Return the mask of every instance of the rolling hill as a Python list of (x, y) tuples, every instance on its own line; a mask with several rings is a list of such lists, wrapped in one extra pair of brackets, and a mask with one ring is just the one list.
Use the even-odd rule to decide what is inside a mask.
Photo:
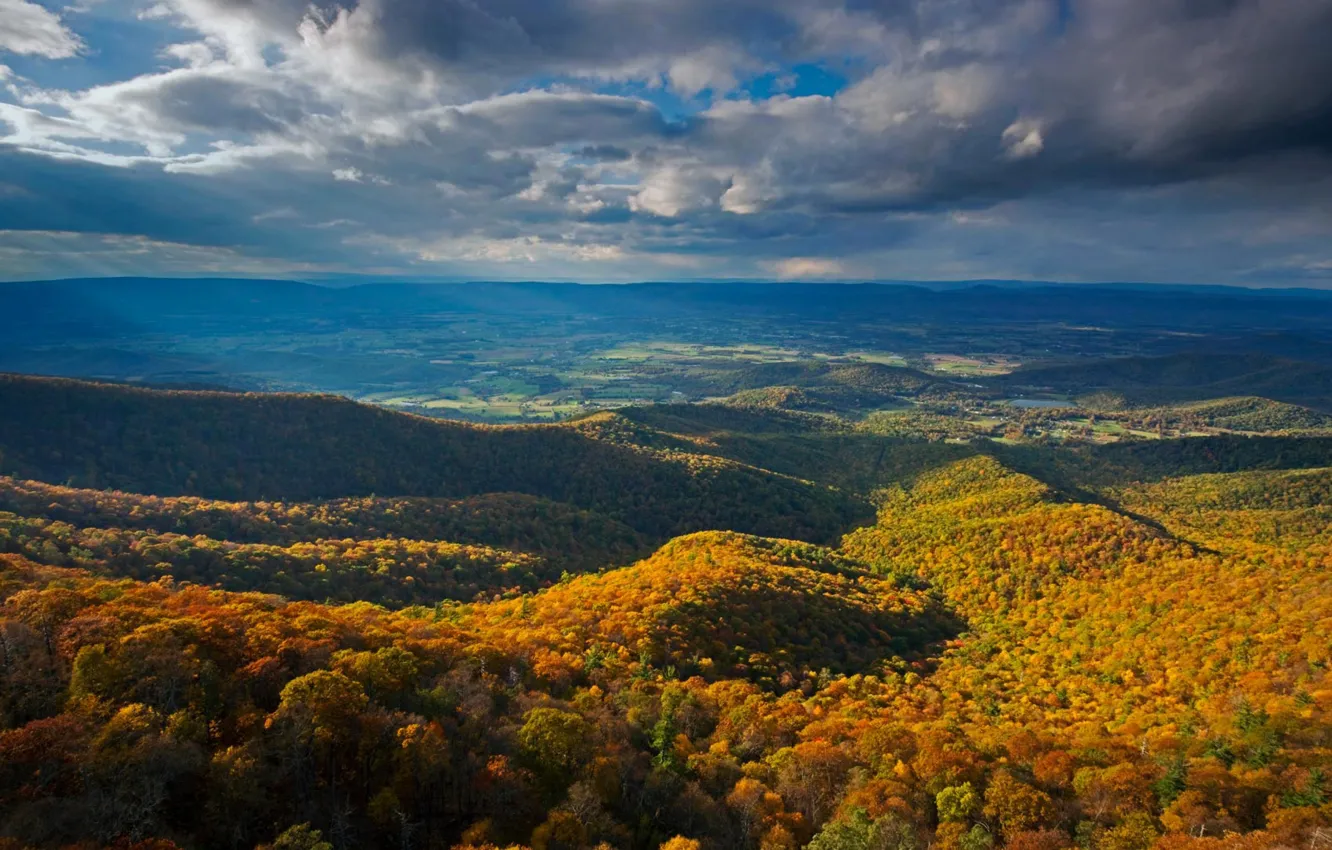
[(1256, 396), (1327, 411), (1332, 410), (1332, 368), (1322, 364), (1281, 358), (1263, 354), (1198, 352), (1155, 357), (1112, 358), (1062, 365), (1038, 365), (1019, 369), (992, 382), (996, 386), (1012, 389), (1043, 389), (1075, 394), (1106, 392), (1121, 395), (1129, 405), (1148, 406), (1241, 396)]
[(669, 665), (681, 676), (702, 675), (707, 679), (746, 678), (783, 690), (813, 682), (824, 668), (834, 673), (867, 672), (891, 657), (921, 657), (931, 645), (955, 633), (960, 623), (931, 598), (869, 573), (863, 565), (831, 551), (796, 542), (744, 536), (728, 532), (708, 532), (677, 538), (635, 566), (571, 580), (534, 596), (480, 609), (470, 621), (484, 634), (498, 629), (504, 641), (528, 645), (535, 651), (572, 655), (616, 668), (635, 661), (663, 668)]
[(1265, 850), (1315, 848), (1332, 825), (1332, 543), (1328, 534), (1332, 437), (1225, 435), (1093, 445), (927, 441), (885, 436), (838, 418), (754, 405), (650, 405), (539, 427), (475, 427), (396, 414), (329, 397), (166, 391), (68, 381), (7, 378), (0, 382), (0, 470), (0, 512), (0, 847), (139, 850), (366, 847), (670, 850)]
[(543, 426), (486, 427), (414, 417), (329, 396), (166, 391), (56, 379), (0, 376), (0, 471), (16, 477), (96, 489), (111, 488), (162, 496), (187, 495), (230, 500), (308, 500), (377, 495), (460, 498), (491, 493), (523, 493), (593, 510), (651, 536), (715, 528), (827, 541), (867, 512), (858, 499), (828, 488), (709, 455), (650, 450), (591, 437), (576, 427)]
[(118, 529), (282, 546), (324, 540), (395, 538), (451, 541), (510, 549), (538, 556), (557, 570), (587, 571), (611, 563), (628, 563), (652, 549), (644, 535), (606, 516), (542, 498), (512, 493), (490, 494), (461, 499), (364, 497), (308, 502), (235, 502), (188, 497), (147, 496), (133, 493), (72, 488), (0, 477), (0, 510), (21, 516), (38, 517), (77, 528)]

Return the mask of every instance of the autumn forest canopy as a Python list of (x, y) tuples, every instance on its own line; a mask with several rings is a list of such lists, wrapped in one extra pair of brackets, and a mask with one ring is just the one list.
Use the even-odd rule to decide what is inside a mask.
[(341, 850), (360, 847), (411, 850), (1326, 850), (1332, 848), (1332, 388), (1331, 300), (1319, 295), (1094, 289), (1081, 301), (1038, 289), (790, 288), (787, 299), (747, 300), (747, 288), (387, 287), (378, 291), (220, 282), (213, 293), (125, 281), (116, 304), (63, 298), (59, 289), (1, 287), (0, 398), (0, 850)]

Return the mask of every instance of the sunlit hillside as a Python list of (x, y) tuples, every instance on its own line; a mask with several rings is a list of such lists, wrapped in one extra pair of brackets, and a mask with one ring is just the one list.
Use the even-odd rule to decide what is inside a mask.
[(531, 848), (714, 848), (848, 850), (1254, 850), (1317, 847), (1332, 826), (1332, 593), (1326, 436), (1219, 435), (1099, 444), (887, 434), (840, 417), (748, 404), (643, 406), (543, 427), (489, 428), (441, 423), (325, 398), (182, 392), (11, 379), (1, 435), (0, 522), (0, 832), (14, 848), (326, 847)]

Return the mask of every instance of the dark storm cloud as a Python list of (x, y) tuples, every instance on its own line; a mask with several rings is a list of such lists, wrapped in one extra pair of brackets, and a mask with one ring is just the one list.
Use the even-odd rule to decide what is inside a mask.
[(66, 231), (96, 233), (141, 234), (155, 239), (207, 243), (228, 242), (235, 236), (236, 205), (224, 204), (214, 185), (174, 179), (152, 164), (127, 169), (109, 168), (91, 163), (52, 160), (48, 156), (0, 150), (0, 230)]
[(1332, 150), (1332, 52), (1326, 44), (1332, 29), (1332, 4), (1319, 0), (1124, 0), (1076, 4), (1066, 40), (1047, 60), (1033, 96), (1105, 133), (1104, 147), (1129, 159), (1170, 162), (1218, 162), (1296, 149)]

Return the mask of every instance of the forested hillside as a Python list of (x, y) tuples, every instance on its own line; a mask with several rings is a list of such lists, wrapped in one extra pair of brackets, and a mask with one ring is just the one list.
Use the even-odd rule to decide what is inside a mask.
[(76, 534), (127, 540), (169, 536), (192, 545), (195, 540), (224, 541), (233, 548), (247, 543), (281, 547), (321, 540), (445, 540), (507, 549), (535, 555), (558, 575), (563, 571), (589, 571), (610, 563), (628, 563), (652, 548), (646, 537), (628, 526), (603, 515), (537, 497), (518, 494), (491, 494), (460, 499), (363, 497), (316, 502), (232, 502), (186, 497), (158, 497), (119, 492), (70, 488), (0, 477), (0, 513), (40, 519), (27, 527), (48, 529), (37, 537), (52, 540), (66, 554), (74, 544), (61, 547), (59, 537)]
[(784, 405), (740, 402), (632, 407), (548, 426), (478, 427), (391, 413), (332, 398), (167, 391), (8, 377), (0, 388), (0, 624), (0, 849), (142, 850), (394, 848), (576, 850), (1323, 850), (1332, 833), (1332, 441), (1325, 437), (1220, 435), (1098, 444), (924, 437)]
[(1332, 369), (1323, 364), (1299, 361), (1257, 353), (1200, 352), (1153, 357), (1099, 359), (1089, 363), (1039, 365), (1018, 370), (996, 382), (1011, 387), (1042, 387), (1081, 393), (1110, 389), (1121, 394), (1135, 404), (1159, 404), (1238, 396), (1257, 396), (1314, 407), (1327, 411), (1332, 403)]
[(596, 511), (646, 534), (661, 536), (714, 528), (828, 541), (866, 510), (856, 499), (809, 483), (712, 456), (667, 450), (655, 451), (594, 438), (574, 427), (491, 428), (422, 418), (358, 404), (337, 397), (164, 391), (63, 380), (0, 375), (0, 473), (78, 487), (111, 488), (164, 496), (188, 495), (230, 500), (304, 500), (378, 495), (457, 498), (492, 493), (525, 493)]

